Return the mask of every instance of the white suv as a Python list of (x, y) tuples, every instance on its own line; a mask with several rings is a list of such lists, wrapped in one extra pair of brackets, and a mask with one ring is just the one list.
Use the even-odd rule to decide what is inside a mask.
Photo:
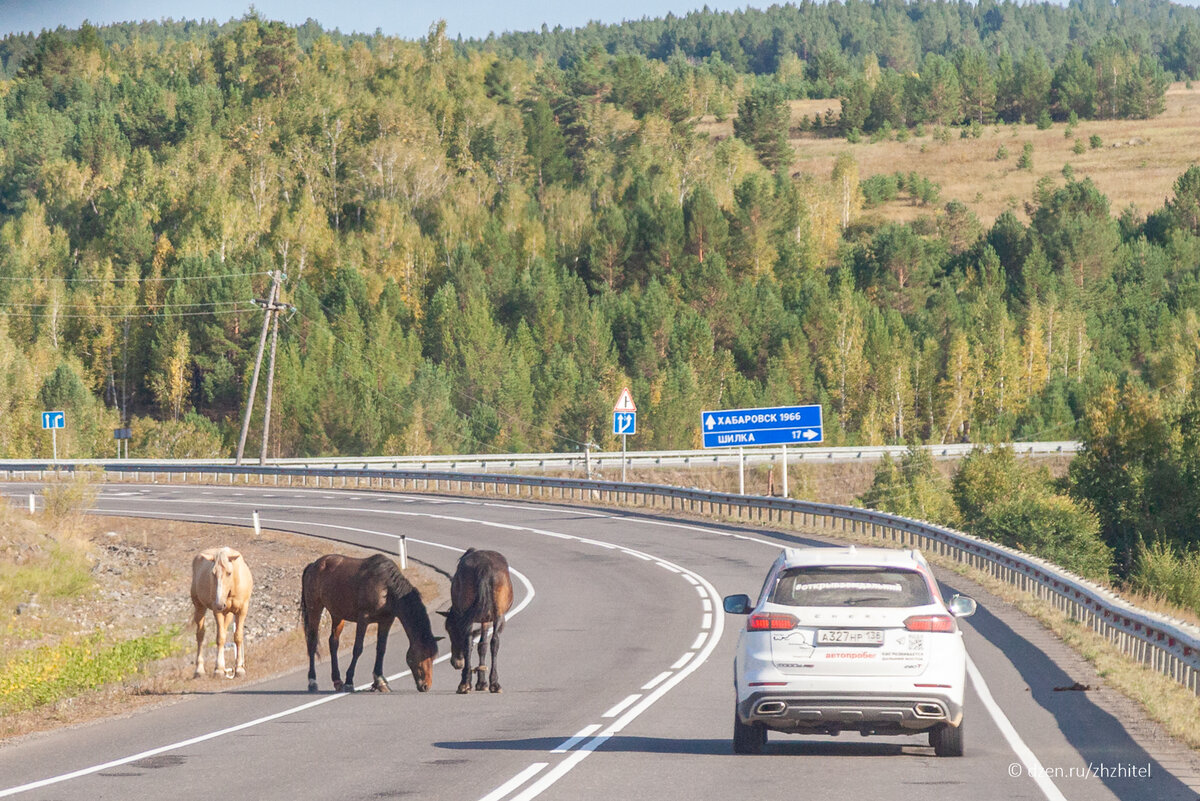
[(734, 753), (762, 753), (768, 729), (789, 733), (824, 733), (834, 735), (850, 729), (864, 734), (914, 734), (926, 731), (937, 756), (963, 755), (963, 706), (966, 654), (956, 618), (972, 614), (977, 606), (972, 599), (958, 595), (944, 603), (928, 564), (918, 551), (850, 547), (787, 549), (773, 562), (756, 604), (746, 595), (732, 595), (723, 599), (726, 613), (749, 615), (740, 635), (734, 667), (736, 698), (733, 743)]

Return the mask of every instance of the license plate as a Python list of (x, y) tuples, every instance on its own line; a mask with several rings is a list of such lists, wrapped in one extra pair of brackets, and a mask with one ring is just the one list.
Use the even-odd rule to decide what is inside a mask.
[(822, 629), (817, 632), (817, 645), (872, 646), (882, 646), (884, 639), (883, 630), (853, 629)]

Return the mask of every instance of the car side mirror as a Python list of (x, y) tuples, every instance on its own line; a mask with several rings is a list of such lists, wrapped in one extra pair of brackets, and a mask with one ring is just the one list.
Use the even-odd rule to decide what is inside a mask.
[(974, 614), (977, 608), (977, 604), (975, 600), (969, 597), (957, 594), (950, 599), (948, 605), (948, 609), (954, 617), (966, 617)]
[(749, 596), (743, 594), (729, 595), (723, 599), (723, 607), (725, 612), (732, 614), (748, 614), (752, 611), (753, 606)]

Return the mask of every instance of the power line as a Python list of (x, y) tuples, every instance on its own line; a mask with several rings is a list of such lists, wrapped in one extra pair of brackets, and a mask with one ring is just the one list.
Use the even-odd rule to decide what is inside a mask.
[(206, 308), (242, 305), (247, 301), (219, 301), (200, 303), (162, 304), (100, 304), (92, 306), (85, 304), (67, 304), (59, 305), (52, 303), (6, 303), (0, 304), (0, 308), (43, 308), (52, 307), (62, 309), (146, 309)]
[(233, 273), (210, 275), (186, 276), (171, 276), (127, 278), (116, 277), (112, 278), (95, 278), (85, 277), (65, 278), (53, 276), (49, 277), (25, 276), (0, 276), (1, 281), (44, 282), (60, 281), (64, 283), (129, 283), (186, 281), (201, 280), (214, 280), (230, 278), (269, 276), (271, 272), (254, 272), (250, 273)]
[(206, 311), (174, 312), (165, 312), (146, 314), (59, 314), (41, 312), (9, 312), (0, 310), (0, 316), (25, 319), (44, 319), (52, 317), (67, 319), (94, 319), (98, 318), (115, 320), (130, 319), (160, 319), (166, 317), (199, 317), (215, 315), (242, 314), (252, 310), (248, 308), (236, 309), (214, 309)]

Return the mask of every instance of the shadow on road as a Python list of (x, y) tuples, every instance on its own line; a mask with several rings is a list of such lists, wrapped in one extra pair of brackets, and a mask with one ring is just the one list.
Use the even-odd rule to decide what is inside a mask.
[[(933, 750), (920, 744), (915, 746), (898, 743), (801, 739), (779, 734), (779, 739), (770, 739), (764, 754), (865, 757), (894, 756), (909, 754), (930, 757)], [(672, 755), (732, 755), (731, 739), (688, 739), (615, 735), (604, 741), (599, 749), (608, 752)], [(451, 750), (466, 750), (535, 751), (548, 752), (560, 746), (567, 738), (537, 738), (504, 740), (446, 741), (434, 743), (435, 747)]]

